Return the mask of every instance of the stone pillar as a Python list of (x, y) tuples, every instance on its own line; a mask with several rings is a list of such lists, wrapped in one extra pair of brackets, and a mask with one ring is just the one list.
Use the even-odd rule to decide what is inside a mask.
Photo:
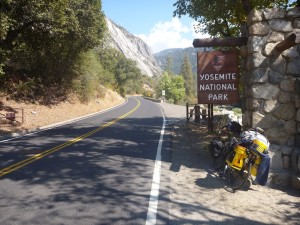
[[(247, 23), (249, 31), (249, 35), (247, 47), (247, 55), (246, 66), (242, 72), (245, 89), (244, 99), (245, 111), (243, 115), (243, 125), (247, 127), (253, 127), (258, 126), (264, 129), (271, 144), (271, 149), (272, 161), (271, 168), (284, 170), (284, 174), (288, 174), (291, 169), (291, 161), (292, 153), (297, 146), (298, 142), (300, 146), (300, 48), (299, 44), (292, 47), (277, 55), (272, 54), (274, 47), (293, 32), (300, 32), (300, 12), (299, 8), (294, 8), (286, 11), (285, 9), (273, 9), (253, 10), (249, 15), (247, 19)], [(288, 183), (289, 179), (278, 179), (280, 180)], [(277, 150), (272, 152), (272, 148)]]

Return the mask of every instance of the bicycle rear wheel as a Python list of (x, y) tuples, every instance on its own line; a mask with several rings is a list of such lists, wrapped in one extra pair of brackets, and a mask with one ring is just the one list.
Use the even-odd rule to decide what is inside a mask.
[(227, 170), (226, 172), (228, 185), (234, 190), (236, 190), (242, 187), (248, 178), (249, 177), (252, 165), (250, 162), (244, 169), (244, 167), (240, 170), (238, 170), (229, 166), (228, 165)]

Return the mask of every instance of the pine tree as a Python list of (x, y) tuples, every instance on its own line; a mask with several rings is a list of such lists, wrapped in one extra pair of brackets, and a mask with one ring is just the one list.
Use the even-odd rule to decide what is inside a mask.
[(164, 71), (169, 73), (171, 76), (173, 74), (172, 70), (173, 64), (173, 58), (170, 56), (169, 55), (166, 59), (166, 64), (164, 70)]
[(194, 83), (192, 68), (192, 66), (190, 62), (189, 58), (187, 54), (185, 54), (184, 57), (183, 62), (181, 66), (181, 75), (183, 76), (184, 80), (184, 84), (186, 96), (193, 96), (195, 92)]

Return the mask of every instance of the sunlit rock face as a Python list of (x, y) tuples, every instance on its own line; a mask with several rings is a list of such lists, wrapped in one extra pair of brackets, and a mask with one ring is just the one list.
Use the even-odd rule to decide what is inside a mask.
[(135, 61), (138, 67), (144, 75), (151, 77), (156, 76), (154, 75), (161, 76), (161, 70), (153, 55), (152, 54), (151, 50), (147, 44), (141, 39), (137, 37), (130, 33), (122, 27), (117, 25), (112, 21), (110, 19), (106, 18), (108, 30), (110, 35), (108, 38), (107, 44), (111, 47), (115, 48), (122, 52), (126, 57)]

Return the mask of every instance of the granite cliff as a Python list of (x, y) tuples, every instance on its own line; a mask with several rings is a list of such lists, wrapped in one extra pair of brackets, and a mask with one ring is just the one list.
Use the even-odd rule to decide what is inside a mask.
[(151, 77), (156, 76), (161, 76), (161, 70), (148, 45), (140, 38), (135, 36), (122, 27), (116, 24), (108, 18), (106, 18), (109, 35), (107, 43), (109, 44), (109, 46), (117, 49), (123, 53), (126, 57), (135, 61), (136, 61), (138, 67), (144, 75)]

